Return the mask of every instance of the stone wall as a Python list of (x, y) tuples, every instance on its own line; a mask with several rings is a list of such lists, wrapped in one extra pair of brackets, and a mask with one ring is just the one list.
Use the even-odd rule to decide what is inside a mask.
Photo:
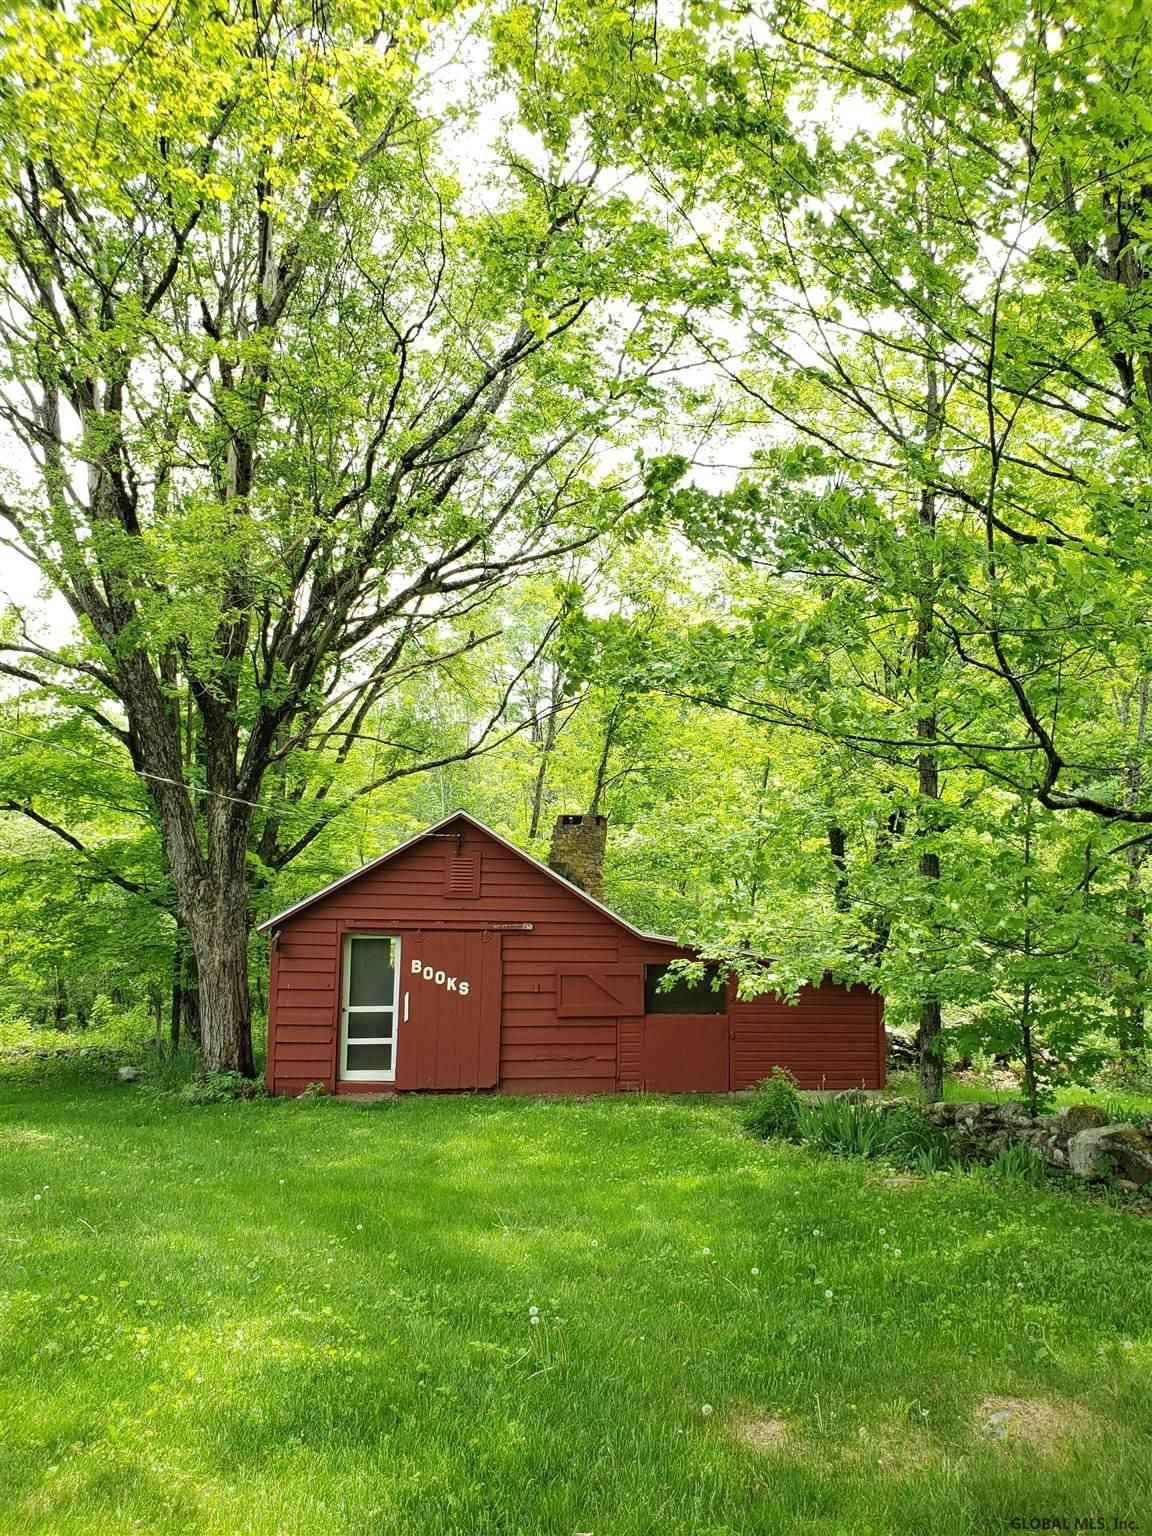
[(1093, 1104), (1070, 1105), (1057, 1113), (1032, 1116), (1022, 1104), (1012, 1101), (1004, 1103), (937, 1103), (924, 1108), (925, 1117), (944, 1129), (957, 1155), (965, 1160), (990, 1161), (1014, 1143), (1026, 1143), (1050, 1166), (1089, 1180), (1106, 1181), (1121, 1187), (1135, 1188), (1152, 1184), (1152, 1133), (1133, 1124), (1110, 1122), (1106, 1113)]

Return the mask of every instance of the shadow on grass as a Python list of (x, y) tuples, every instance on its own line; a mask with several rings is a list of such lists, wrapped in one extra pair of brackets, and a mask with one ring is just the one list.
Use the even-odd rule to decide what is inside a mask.
[[(410, 1099), (369, 1107), (314, 1101), (184, 1108), (113, 1087), (74, 1094), (5, 1093), (2, 1124), (18, 1138), (3, 1171), (14, 1239), (11, 1289), (28, 1295), (7, 1343), (7, 1389), (26, 1406), (7, 1452), (8, 1494), (30, 1513), (52, 1482), (45, 1468), (77, 1445), (75, 1510), (128, 1511), (148, 1529), (232, 1530), (231, 1498), (252, 1508), (252, 1531), (305, 1531), (313, 1496), (326, 1500), (329, 1530), (684, 1532), (808, 1529), (975, 1529), (1018, 1496), (1102, 1497), (1121, 1479), (1146, 1481), (1152, 1393), (1121, 1343), (1152, 1335), (1148, 1236), (1123, 1215), (967, 1181), (925, 1180), (905, 1191), (872, 1184), (872, 1170), (742, 1139), (729, 1105), (651, 1100)], [(973, 1425), (973, 1405), (989, 1395), (1090, 1403), (1111, 1439), (1105, 1459), (1095, 1432), (1040, 1461), (1026, 1447), (986, 1445)], [(147, 1519), (142, 1513), (164, 1466), (177, 1504), (202, 1482), (225, 1513)], [(768, 1459), (726, 1427), (735, 1412), (786, 1419), (790, 1435)], [(859, 1429), (908, 1425), (925, 1456), (869, 1461)], [(129, 1492), (116, 1493), (87, 1463), (114, 1454), (120, 1436)]]

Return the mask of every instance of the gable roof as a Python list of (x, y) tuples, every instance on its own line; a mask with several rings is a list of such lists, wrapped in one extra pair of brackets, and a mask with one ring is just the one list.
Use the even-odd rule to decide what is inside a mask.
[(498, 843), (534, 869), (540, 872), (635, 936), (645, 940), (677, 945), (677, 939), (649, 933), (639, 929), (550, 867), (522, 850), (466, 812), (457, 810), (351, 873), (340, 878), (289, 908), (257, 925), (256, 932), (265, 932), (295, 916), (323, 898), (379, 868), (429, 837), (443, 834), (444, 829), (458, 821), (463, 821)]

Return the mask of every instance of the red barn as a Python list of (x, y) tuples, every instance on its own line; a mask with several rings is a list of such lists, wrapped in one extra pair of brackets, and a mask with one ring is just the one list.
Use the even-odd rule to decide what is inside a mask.
[(672, 940), (644, 933), (613, 913), (597, 897), (607, 820), (593, 816), (560, 817), (548, 868), (461, 811), (261, 925), (272, 934), (267, 1081), (271, 1093), (293, 1094), (318, 1081), (335, 1093), (405, 1090), (497, 1089), (518, 1093), (730, 1091), (751, 1086), (778, 1064), (791, 1068), (803, 1088), (882, 1087), (885, 1053), (881, 998), (864, 988), (825, 984), (804, 989), (796, 1005), (736, 999), (734, 983), (657, 989), (667, 963), (692, 954)]

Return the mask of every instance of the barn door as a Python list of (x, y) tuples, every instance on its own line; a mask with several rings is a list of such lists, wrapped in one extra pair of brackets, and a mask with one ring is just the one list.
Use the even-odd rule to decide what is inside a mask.
[(500, 935), (489, 932), (440, 930), (405, 934), (400, 981), (400, 1023), (397, 1053), (397, 1087), (432, 1089), (490, 1088), (497, 1085), (499, 1070), (500, 986)]
[(725, 1016), (650, 1015), (645, 1015), (642, 1046), (642, 1083), (647, 1091), (660, 1093), (727, 1092), (730, 1086), (729, 1041), (728, 1021)]

